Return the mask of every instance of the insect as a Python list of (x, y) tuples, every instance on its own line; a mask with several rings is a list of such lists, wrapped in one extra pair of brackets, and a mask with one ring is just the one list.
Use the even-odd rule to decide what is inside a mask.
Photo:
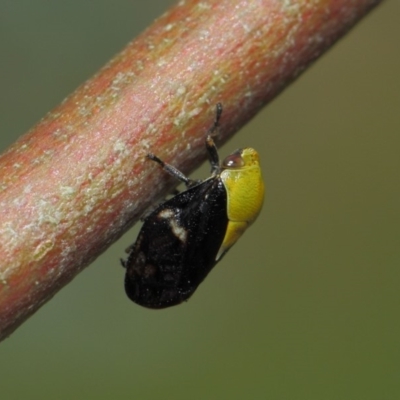
[(264, 184), (262, 179), (258, 153), (252, 148), (240, 149), (227, 156), (220, 165), (217, 149), (211, 135), (218, 129), (223, 106), (218, 102), (215, 121), (206, 138), (206, 146), (211, 166), (211, 176), (203, 181), (195, 181), (188, 178), (173, 166), (165, 163), (153, 154), (149, 154), (148, 158), (159, 164), (164, 170), (184, 183), (187, 189), (162, 203), (145, 218), (136, 242), (127, 250), (128, 256), (126, 260), (120, 260), (126, 269), (125, 282), (125, 290), (130, 299), (141, 306), (157, 309), (173, 306), (181, 303), (190, 297), (212, 269), (257, 217), (262, 207), (264, 195)]

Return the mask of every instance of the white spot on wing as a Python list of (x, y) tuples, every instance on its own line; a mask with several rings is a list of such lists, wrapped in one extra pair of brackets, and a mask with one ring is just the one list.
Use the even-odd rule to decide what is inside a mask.
[(163, 209), (158, 215), (158, 217), (163, 219), (167, 219), (172, 232), (181, 242), (185, 243), (187, 239), (187, 233), (186, 229), (179, 225), (175, 217), (174, 211), (170, 209)]
[(170, 209), (165, 209), (161, 211), (160, 212), (158, 215), (160, 218), (166, 219), (170, 219), (174, 216), (174, 212)]

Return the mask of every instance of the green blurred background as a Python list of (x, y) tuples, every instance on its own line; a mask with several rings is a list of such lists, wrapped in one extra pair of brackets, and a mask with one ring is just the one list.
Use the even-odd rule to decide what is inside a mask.
[[(260, 218), (222, 261), (187, 304), (155, 313), (130, 303), (123, 290), (123, 271), (118, 261), (137, 234), (137, 225), (0, 345), (0, 395), (2, 399), (279, 399), (400, 399), (400, 270), (400, 192), (399, 185), (400, 77), (400, 1), (394, 0), (382, 4), (220, 150), (223, 156), (238, 147), (249, 145), (259, 150), (269, 194)], [(135, 2), (131, 0), (59, 2), (20, 0), (0, 2), (0, 59), (1, 149), (6, 148), (166, 9), (172, 1)], [(208, 167), (195, 175), (207, 176)]]

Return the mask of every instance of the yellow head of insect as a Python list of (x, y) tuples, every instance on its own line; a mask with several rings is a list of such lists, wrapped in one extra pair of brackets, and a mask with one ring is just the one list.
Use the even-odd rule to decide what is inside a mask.
[(225, 187), (227, 194), (227, 207), (228, 225), (226, 234), (219, 253), (217, 259), (223, 255), (238, 239), (252, 222), (256, 219), (260, 212), (262, 207), (264, 196), (264, 183), (262, 177), (258, 154), (253, 148), (244, 148), (237, 151), (226, 157), (222, 164), (222, 171), (220, 175)]
[(225, 158), (222, 165), (223, 171), (221, 174), (221, 178), (224, 183), (228, 197), (228, 219), (231, 221), (247, 222), (249, 224), (255, 220), (259, 213), (262, 207), (264, 196), (264, 184), (262, 178), (258, 152), (251, 148), (247, 148), (238, 150)]

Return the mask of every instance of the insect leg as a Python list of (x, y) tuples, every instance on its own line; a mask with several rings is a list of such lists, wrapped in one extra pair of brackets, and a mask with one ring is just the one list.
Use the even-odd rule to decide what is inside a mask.
[(154, 161), (161, 165), (162, 168), (168, 173), (184, 183), (188, 187), (192, 185), (196, 182), (192, 180), (187, 177), (180, 171), (176, 168), (171, 165), (164, 162), (152, 153), (149, 153), (147, 156), (149, 159)]
[(215, 119), (213, 124), (211, 128), (209, 129), (206, 140), (206, 148), (208, 152), (211, 166), (211, 174), (214, 175), (219, 172), (219, 158), (216, 146), (211, 136), (216, 136), (215, 132), (218, 130), (219, 126), (220, 119), (222, 114), (223, 108), (221, 103), (216, 103), (216, 110)]
[(206, 148), (209, 156), (209, 160), (211, 165), (211, 174), (214, 175), (218, 173), (220, 168), (219, 157), (218, 153), (217, 148), (211, 136), (209, 134), (206, 139)]
[(209, 130), (207, 135), (214, 136), (215, 136), (214, 133), (216, 132), (220, 125), (219, 124), (223, 109), (223, 107), (221, 103), (217, 103), (216, 106), (216, 111), (215, 118), (214, 122), (212, 126)]

